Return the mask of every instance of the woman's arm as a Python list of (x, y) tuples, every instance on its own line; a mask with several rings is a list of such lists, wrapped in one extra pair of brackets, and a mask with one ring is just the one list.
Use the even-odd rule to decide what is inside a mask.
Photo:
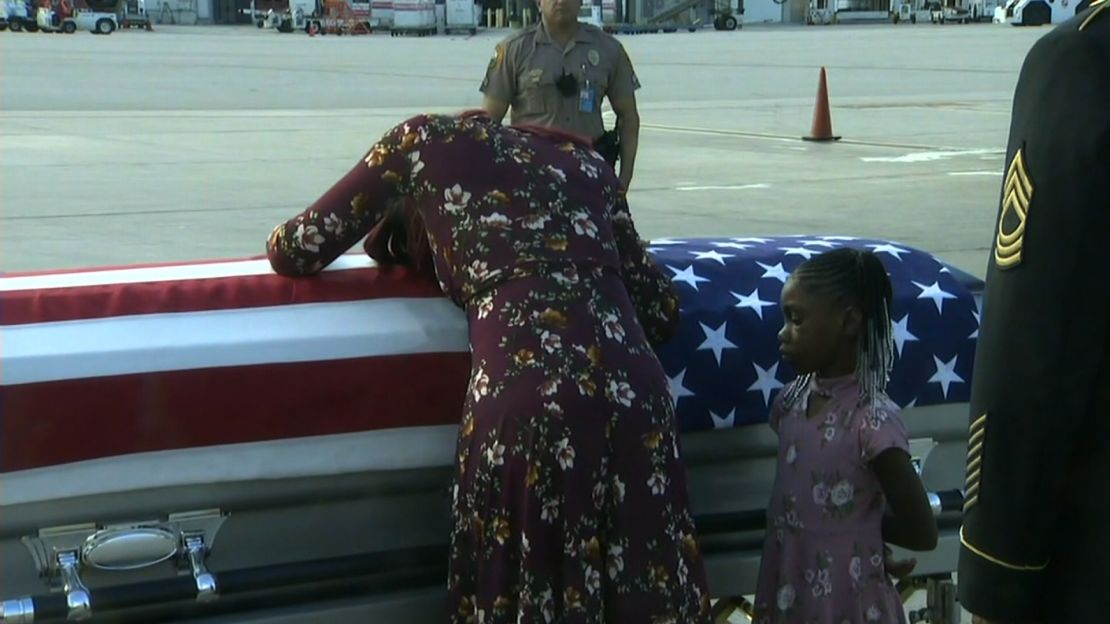
[(622, 277), (641, 324), (650, 343), (654, 346), (658, 346), (670, 340), (677, 331), (679, 323), (679, 300), (672, 287), (671, 280), (660, 271), (637, 232), (625, 197), (621, 195), (617, 197), (612, 217), (614, 235), (620, 256)]
[(418, 128), (423, 118), (413, 118), (393, 128), (376, 143), (363, 159), (307, 209), (272, 230), (266, 245), (267, 256), (275, 272), (282, 275), (301, 276), (317, 273), (365, 236), (388, 212), (391, 198), (403, 193), (411, 175), (421, 169)]

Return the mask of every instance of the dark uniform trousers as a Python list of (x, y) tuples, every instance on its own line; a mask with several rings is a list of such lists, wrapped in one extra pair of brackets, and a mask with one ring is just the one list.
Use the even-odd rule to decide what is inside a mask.
[(1039, 39), (1025, 59), (1014, 98), (1004, 183), (986, 285), (972, 390), (967, 475), (958, 576), (960, 602), (967, 611), (995, 621), (1091, 624), (1110, 622), (1110, 1), (1102, 0)]

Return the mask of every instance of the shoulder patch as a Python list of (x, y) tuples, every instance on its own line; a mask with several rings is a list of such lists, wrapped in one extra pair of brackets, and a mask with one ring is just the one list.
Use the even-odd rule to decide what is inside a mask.
[(506, 50), (508, 43), (506, 42), (501, 42), (495, 46), (495, 49), (493, 55), (490, 60), (487, 70), (491, 72), (498, 70), (504, 61)]
[(1024, 145), (1017, 150), (1012, 159), (1007, 172), (1003, 191), (1002, 210), (999, 221), (994, 253), (995, 262), (1000, 269), (1013, 268), (1021, 263), (1026, 222), (1034, 188), (1024, 159)]
[(1087, 8), (1091, 10), (1090, 14), (1082, 21), (1078, 28), (1079, 31), (1083, 31), (1086, 28), (1100, 15), (1110, 15), (1110, 1), (1106, 0), (1096, 0)]

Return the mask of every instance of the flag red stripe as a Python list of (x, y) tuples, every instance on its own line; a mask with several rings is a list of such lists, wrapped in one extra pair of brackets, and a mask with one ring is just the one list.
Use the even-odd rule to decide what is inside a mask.
[(82, 379), (4, 387), (0, 409), (0, 473), (133, 453), (415, 426), (453, 424), (459, 421), (469, 375), (469, 353), (449, 353), (382, 357), (181, 371), (113, 377)]
[(372, 299), (444, 296), (436, 283), (416, 278), (409, 270), (401, 268), (366, 268), (321, 273), (313, 277), (291, 278), (270, 274), (223, 277), (216, 279), (194, 279), (23, 290), (0, 292), (0, 325), (10, 325), (90, 319), (142, 314), (171, 313)]

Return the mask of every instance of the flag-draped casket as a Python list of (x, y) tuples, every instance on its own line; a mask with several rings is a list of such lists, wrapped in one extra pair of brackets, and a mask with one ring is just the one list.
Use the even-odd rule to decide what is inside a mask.
[[(453, 453), (454, 432), (469, 374), (465, 315), (430, 285), (402, 269), (379, 269), (362, 255), (345, 255), (316, 277), (294, 279), (275, 276), (262, 258), (0, 276), (0, 506), (3, 599), (47, 592), (35, 568), (58, 580), (63, 575), (56, 555), (77, 543), (80, 575), (96, 600), (95, 582), (112, 586), (112, 539), (141, 524), (177, 535), (179, 551), (143, 571), (147, 578), (177, 578), (196, 568), (182, 542), (190, 526), (205, 539), (203, 564), (215, 572), (365, 553), (440, 547), (447, 537), (446, 492)], [(774, 440), (765, 426), (769, 403), (794, 373), (778, 359), (779, 295), (787, 276), (801, 261), (843, 244), (874, 250), (894, 281), (897, 361), (888, 392), (907, 411), (912, 430), (952, 444), (951, 456), (959, 456), (978, 322), (977, 283), (923, 252), (887, 241), (828, 236), (655, 240), (650, 249), (680, 295), (683, 321), (677, 337), (658, 351), (671, 382), (691, 475), (695, 512), (706, 515), (762, 509), (770, 483)], [(754, 541), (716, 547), (705, 537), (715, 587), (732, 594), (751, 578)], [(151, 533), (131, 541), (154, 559), (157, 541)], [(434, 609), (440, 599), (438, 581), (417, 604)], [(46, 528), (82, 524), (85, 528), (60, 538)], [(938, 486), (958, 484), (958, 465)]]

